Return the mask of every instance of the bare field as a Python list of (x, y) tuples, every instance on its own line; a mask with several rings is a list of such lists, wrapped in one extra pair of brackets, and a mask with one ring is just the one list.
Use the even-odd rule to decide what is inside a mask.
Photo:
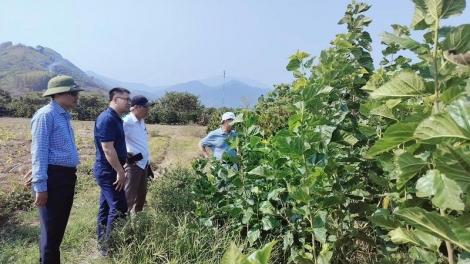
[[(149, 124), (147, 126), (152, 167), (157, 174), (161, 171), (173, 166), (184, 167), (190, 166), (192, 160), (200, 155), (196, 144), (200, 139), (205, 136), (205, 127), (195, 125), (179, 126), (173, 126)], [(24, 181), (23, 176), (31, 167), (30, 144), (31, 144), (30, 125), (30, 119), (18, 118), (0, 118), (0, 150), (3, 155), (3, 162), (0, 162), (0, 192), (7, 192), (13, 188), (13, 186), (20, 184)], [(76, 142), (80, 155), (80, 162), (78, 176), (83, 172), (90, 171), (94, 159), (95, 151), (93, 140), (93, 131), (94, 121), (72, 121), (72, 125), (74, 129)]]

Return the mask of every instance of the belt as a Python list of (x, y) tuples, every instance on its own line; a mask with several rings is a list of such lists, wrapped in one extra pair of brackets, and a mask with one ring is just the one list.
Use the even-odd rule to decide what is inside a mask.
[(70, 167), (58, 165), (49, 164), (48, 167), (48, 169), (54, 170), (58, 170), (62, 171), (75, 173), (77, 171), (76, 167)]

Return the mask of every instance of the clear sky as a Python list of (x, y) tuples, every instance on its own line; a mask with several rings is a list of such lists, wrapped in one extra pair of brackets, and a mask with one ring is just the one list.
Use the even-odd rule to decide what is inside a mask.
[[(91, 70), (101, 75), (122, 81), (144, 83), (151, 86), (169, 85), (222, 75), (225, 69), (227, 76), (237, 76), (254, 79), (268, 85), (293, 81), (293, 76), (285, 69), (289, 56), (300, 50), (317, 56), (337, 34), (346, 32), (346, 26), (336, 24), (342, 18), (349, 0), (139, 0), (2, 0), (0, 11), (0, 42), (10, 41), (34, 47), (38, 45), (52, 48), (84, 71)], [(374, 20), (368, 30), (373, 39), (373, 57), (379, 61), (381, 48), (379, 34), (385, 31), (391, 32), (391, 24), (410, 25), (414, 9), (412, 0), (364, 0), (373, 7), (365, 14)], [(470, 13), (468, 5), (462, 16), (446, 20), (444, 24), (457, 25), (470, 22)]]

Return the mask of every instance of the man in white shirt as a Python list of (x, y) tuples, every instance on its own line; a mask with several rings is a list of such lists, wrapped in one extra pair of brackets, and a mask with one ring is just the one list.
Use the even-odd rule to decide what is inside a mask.
[(145, 202), (147, 191), (147, 178), (149, 166), (149, 150), (147, 137), (147, 133), (144, 120), (148, 115), (149, 107), (154, 105), (154, 103), (147, 100), (147, 98), (141, 95), (135, 95), (131, 101), (131, 113), (125, 117), (123, 122), (124, 128), (127, 152), (133, 155), (142, 154), (142, 159), (134, 162), (127, 162), (125, 166), (126, 178), (125, 190), (128, 208), (128, 212), (135, 213), (142, 211)]

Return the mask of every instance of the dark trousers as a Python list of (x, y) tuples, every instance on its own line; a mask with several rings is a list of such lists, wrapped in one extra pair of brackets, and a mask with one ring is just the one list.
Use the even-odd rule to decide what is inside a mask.
[(115, 185), (113, 185), (117, 178), (117, 173), (108, 162), (95, 162), (94, 167), (94, 172), (96, 180), (101, 190), (100, 195), (98, 216), (97, 217), (97, 229), (98, 243), (103, 246), (109, 237), (114, 224), (117, 219), (126, 217), (127, 207), (127, 203), (124, 189), (117, 191)]
[(40, 237), (40, 263), (46, 264), (60, 263), (60, 247), (64, 234), (69, 217), (73, 202), (76, 180), (76, 168), (65, 167), (54, 165), (48, 165), (48, 174), (47, 187), (48, 197), (46, 205), (38, 208), (40, 221), (41, 232)]

